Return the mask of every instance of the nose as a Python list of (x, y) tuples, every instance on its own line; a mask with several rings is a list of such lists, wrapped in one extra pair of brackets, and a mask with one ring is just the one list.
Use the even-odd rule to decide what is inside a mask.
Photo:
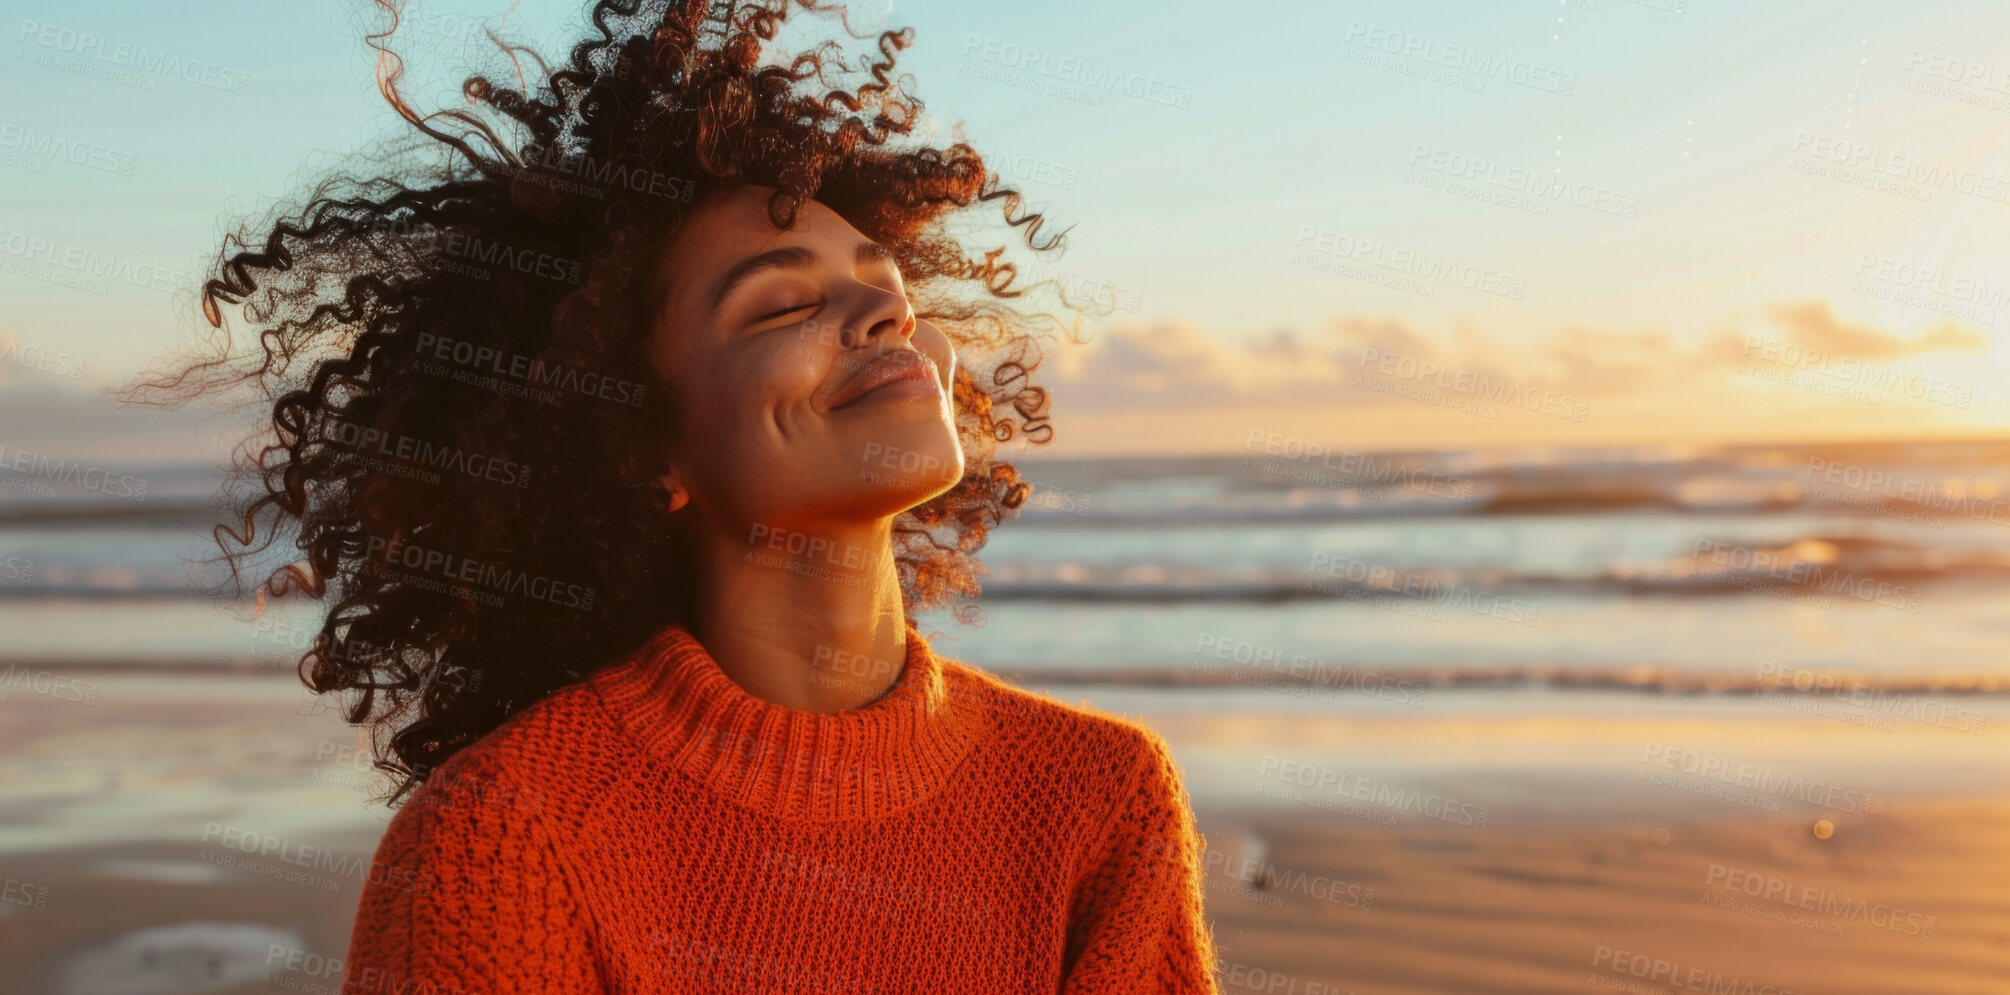
[(905, 295), (867, 284), (856, 283), (854, 289), (857, 299), (840, 331), (839, 343), (846, 350), (864, 349), (885, 350), (914, 334), (916, 320), (911, 303)]

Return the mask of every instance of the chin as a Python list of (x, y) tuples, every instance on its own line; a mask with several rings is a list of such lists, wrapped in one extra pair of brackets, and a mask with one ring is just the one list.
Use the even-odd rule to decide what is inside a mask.
[(953, 428), (943, 423), (932, 425), (915, 425), (910, 430), (883, 433), (861, 444), (858, 480), (864, 490), (875, 494), (874, 504), (892, 508), (895, 513), (924, 503), (955, 487), (964, 473), (963, 453)]

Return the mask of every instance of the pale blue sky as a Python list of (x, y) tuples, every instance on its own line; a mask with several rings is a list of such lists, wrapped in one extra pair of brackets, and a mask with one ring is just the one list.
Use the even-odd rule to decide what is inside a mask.
[[(961, 119), (975, 145), (1026, 170), (1028, 195), (1075, 231), (1068, 271), (1122, 289), (1126, 321), (1182, 324), (1229, 348), (1285, 328), (1308, 334), (1340, 316), (1384, 315), (1445, 337), (1467, 328), (1509, 351), (1571, 328), (1663, 332), (1680, 347), (1787, 300), (1829, 299), (1841, 319), (1913, 339), (1943, 320), (1937, 313), (1852, 290), (1866, 257), (1903, 262), (1986, 283), (2010, 277), (2010, 203), (1956, 189), (1956, 177), (2010, 178), (2010, 7), (1977, 3), (1556, 2), (1289, 2), (1273, 7), (1188, 3), (962, 2), (895, 0), (890, 19), (919, 33), (902, 62), (941, 121)], [(10, 13), (0, 71), (0, 155), (8, 127), (102, 148), (130, 173), (26, 155), (0, 161), (0, 230), (179, 273), (200, 274), (234, 217), (294, 193), (334, 159), (395, 127), (372, 82), (373, 57), (359, 35), (378, 16), (361, 0), (205, 3), (193, 14), (146, 2), (30, 2)], [(85, 357), (88, 387), (124, 376), (158, 354), (189, 319), (165, 291), (123, 282), (83, 290), (53, 281), (48, 266), (9, 250), (0, 277), (0, 336)], [(1444, 283), (1432, 297), (1293, 263), (1307, 229), (1332, 246), (1373, 242), (1478, 268), (1524, 288), (1519, 300)], [(1635, 218), (1556, 202), (1543, 215), (1419, 185), (1419, 148), (1547, 175), (1613, 203), (1638, 203)], [(47, 66), (68, 45), (42, 23), (212, 66), (212, 79), (249, 78), (243, 93), (165, 77), (149, 90)], [(1032, 46), (1189, 96), (1185, 108), (1109, 92), (1096, 105), (1035, 90), (1054, 78), (1013, 63), (1009, 53)], [(426, 54), (485, 44), (468, 29), (503, 14), (501, 3), (410, 4)], [(508, 16), (520, 37), (569, 42), (584, 5), (527, 0)], [(1864, 143), (1851, 180), (1796, 171), (1797, 141)], [(1917, 90), (1926, 58), (1961, 60), (1988, 71), (1975, 83), (1941, 82), (1985, 106)], [(1906, 156), (1932, 179), (1923, 196), (1898, 196), (1859, 185)], [(1918, 361), (2010, 374), (2000, 335), (1980, 324), (1990, 343), (1984, 352)], [(1986, 390), (1958, 417), (2010, 425), (2010, 412)], [(1509, 79), (1523, 70), (1571, 90), (1560, 94)], [(0, 369), (0, 392), (25, 379)], [(854, 0), (875, 15), (887, 0)], [(1440, 70), (1453, 84), (1416, 78)]]

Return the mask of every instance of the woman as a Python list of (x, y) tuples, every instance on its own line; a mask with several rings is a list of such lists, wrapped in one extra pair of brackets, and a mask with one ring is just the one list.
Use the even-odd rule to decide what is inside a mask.
[(303, 590), (334, 601), (302, 676), (317, 693), (353, 692), (347, 718), (376, 732), (380, 767), (401, 779), (355, 920), (343, 991), (1214, 992), (1212, 942), (1201, 913), (1200, 844), (1177, 769), (1162, 739), (1137, 722), (1033, 695), (935, 652), (914, 625), (920, 610), (974, 607), (978, 547), (1031, 490), (994, 450), (1019, 433), (1046, 440), (1046, 394), (1029, 382), (1039, 354), (1002, 248), (968, 253), (951, 226), (991, 202), (1034, 252), (1056, 248), (966, 144), (935, 148), (911, 138), (920, 107), (890, 75), (908, 32), (884, 32), (855, 92), (831, 82), (853, 71), (835, 42), (782, 62), (768, 52), (790, 5), (640, 9), (634, 0), (602, 0), (591, 11), (599, 32), (554, 70), (511, 48), (514, 66), (538, 65), (537, 87), (468, 80), (469, 109), (420, 115), (399, 91), (402, 63), (383, 47), (382, 91), (444, 159), (389, 178), (331, 180), (262, 241), (224, 258), (203, 299), (212, 326), (235, 304), (259, 337), (148, 386), (176, 393), (251, 382), (270, 398), (273, 439), (245, 456), (257, 484), (224, 548), (234, 568), (289, 531), (305, 557), (266, 578), (263, 594)]

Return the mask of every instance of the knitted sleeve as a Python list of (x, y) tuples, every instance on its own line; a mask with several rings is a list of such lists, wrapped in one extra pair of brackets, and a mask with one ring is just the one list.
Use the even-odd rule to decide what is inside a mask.
[(1218, 993), (1212, 935), (1202, 909), (1202, 860), (1204, 841), (1197, 832), (1181, 775), (1168, 746), (1156, 733), (1140, 728), (1144, 741), (1143, 759), (1118, 805), (1099, 853), (1093, 855), (1074, 903), (1069, 926), (1062, 995)]
[(424, 992), (439, 995), (506, 995), (523, 992), (602, 992), (587, 930), (588, 918), (556, 861), (548, 832), (539, 816), (539, 792), (495, 778), (485, 765), (448, 762), (394, 814), (379, 843), (361, 897), (344, 969), (341, 995), (379, 995), (386, 992)]

